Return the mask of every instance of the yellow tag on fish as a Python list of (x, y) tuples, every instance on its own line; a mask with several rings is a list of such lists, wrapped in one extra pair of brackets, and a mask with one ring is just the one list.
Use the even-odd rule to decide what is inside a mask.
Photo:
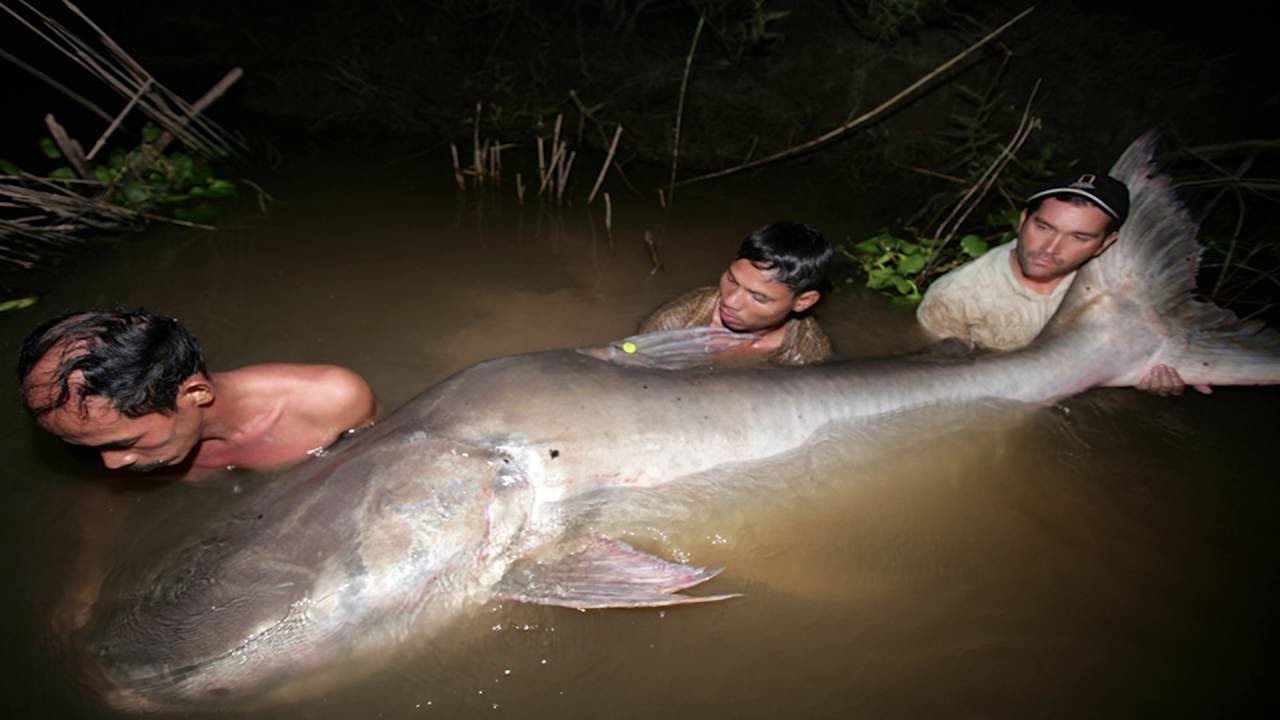
[(636, 353), (636, 345), (629, 341), (623, 343), (622, 348), (625, 353), (632, 354)]

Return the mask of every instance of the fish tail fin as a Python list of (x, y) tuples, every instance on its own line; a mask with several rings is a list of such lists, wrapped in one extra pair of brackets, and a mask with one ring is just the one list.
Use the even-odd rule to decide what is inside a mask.
[(1202, 249), (1196, 242), (1197, 225), (1173, 190), (1171, 178), (1157, 169), (1153, 155), (1160, 135), (1152, 129), (1129, 146), (1110, 172), (1129, 187), (1132, 208), (1113, 247), (1080, 269), (1067, 298), (1047, 330), (1087, 313), (1089, 308), (1108, 304), (1113, 310), (1105, 323), (1125, 322), (1121, 347), (1111, 349), (1117, 357), (1128, 357), (1111, 377), (1101, 378), (1107, 386), (1135, 385), (1153, 364), (1165, 364), (1177, 370), (1187, 384), (1233, 385), (1280, 384), (1280, 334), (1256, 322), (1240, 322), (1232, 312), (1193, 298)]

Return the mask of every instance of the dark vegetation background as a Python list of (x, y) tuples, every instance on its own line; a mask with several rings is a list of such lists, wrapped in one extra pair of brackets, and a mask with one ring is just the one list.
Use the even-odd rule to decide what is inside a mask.
[[(880, 103), (1028, 5), (1002, 0), (581, 0), (316, 0), (301, 2), (148, 0), (82, 1), (81, 7), (164, 84), (195, 99), (232, 67), (244, 67), (245, 78), (207, 114), (252, 142), (251, 162), (277, 166), (318, 158), (370, 160), (415, 157), (447, 177), (449, 142), (469, 149), (478, 101), (482, 136), (531, 147), (536, 133), (546, 136), (559, 112), (578, 151), (602, 153), (618, 122), (626, 127), (617, 162), (644, 194), (664, 185), (682, 73), (698, 17), (706, 18), (686, 93), (680, 156), (681, 178), (734, 165), (816, 137)], [(1009, 141), (1038, 82), (1030, 113), (1040, 122), (965, 230), (995, 241), (1007, 229), (1000, 217), (1037, 178), (1078, 167), (1108, 167), (1128, 143), (1150, 127), (1162, 127), (1168, 142), (1167, 163), (1185, 183), (1184, 193), (1204, 226), (1208, 287), (1243, 314), (1272, 315), (1277, 289), (1275, 133), (1280, 106), (1269, 26), (1248, 3), (1226, 1), (1175, 12), (1168, 3), (1055, 2), (1043, 6), (904, 105), (837, 143), (784, 163), (786, 172), (807, 172), (830, 183), (833, 198), (875, 198), (849, 210), (901, 237), (918, 241)], [(87, 146), (104, 124), (9, 63), (0, 62), (7, 93), (0, 155), (21, 165), (41, 163), (36, 144), (50, 110)], [(113, 111), (123, 104), (1, 15), (3, 47)], [(1221, 293), (1221, 268), (1239, 264), (1243, 247), (1254, 248), (1230, 298)], [(45, 0), (35, 5), (65, 19), (59, 0)], [(778, 165), (752, 172), (764, 184)], [(826, 228), (839, 241), (842, 228)]]

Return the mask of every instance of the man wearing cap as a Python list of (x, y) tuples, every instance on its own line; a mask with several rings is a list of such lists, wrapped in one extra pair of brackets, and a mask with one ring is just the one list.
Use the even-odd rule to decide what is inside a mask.
[[(1128, 187), (1109, 175), (1087, 173), (1056, 178), (1028, 197), (1019, 222), (1016, 242), (1005, 244), (939, 278), (930, 286), (917, 311), (917, 318), (926, 331), (937, 338), (957, 338), (980, 349), (1006, 351), (1026, 346), (1036, 337), (1056, 311), (1071, 284), (1079, 267), (1105, 251), (1117, 240), (1118, 231), (1129, 213)], [(1180, 394), (1185, 386), (1175, 369), (1156, 364), (1138, 384), (1138, 389), (1160, 394)], [(1194, 386), (1199, 392), (1210, 393), (1209, 386)]]

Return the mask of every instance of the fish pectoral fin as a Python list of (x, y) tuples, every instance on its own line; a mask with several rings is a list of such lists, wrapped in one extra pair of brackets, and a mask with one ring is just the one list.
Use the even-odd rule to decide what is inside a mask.
[(712, 602), (738, 597), (738, 593), (703, 596), (681, 595), (679, 591), (698, 585), (716, 576), (721, 569), (704, 569), (671, 562), (637, 550), (623, 542), (602, 538), (592, 538), (572, 551), (549, 560), (525, 560), (512, 565), (495, 590), (498, 597), (537, 604), (583, 609), (655, 607)]
[(750, 345), (757, 337), (749, 333), (736, 333), (724, 328), (707, 327), (668, 330), (632, 336), (599, 347), (581, 348), (579, 352), (603, 361), (618, 365), (645, 367), (657, 369), (676, 370), (708, 366), (714, 364), (722, 353)]

